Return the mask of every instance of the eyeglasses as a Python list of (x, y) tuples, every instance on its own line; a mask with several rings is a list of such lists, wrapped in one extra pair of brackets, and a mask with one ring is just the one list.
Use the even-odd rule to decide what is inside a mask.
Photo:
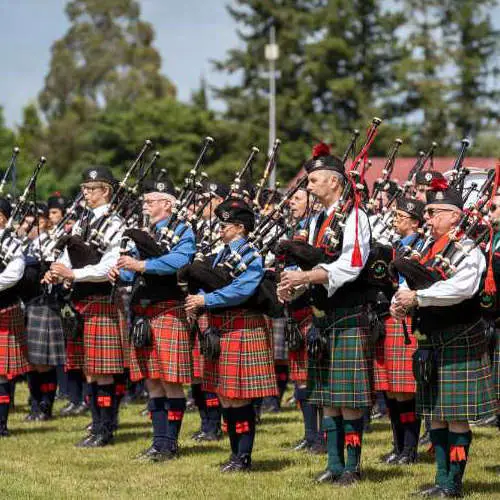
[(442, 212), (450, 212), (454, 210), (448, 209), (439, 209), (429, 208), (425, 208), (423, 212), (424, 214), (428, 215), (429, 218), (433, 218), (436, 215)]
[(157, 199), (144, 199), (142, 203), (144, 204), (142, 205), (150, 205), (157, 202), (164, 201), (169, 201), (165, 198), (161, 198)]
[(394, 219), (398, 218), (399, 219), (410, 219), (413, 218), (409, 215), (403, 214), (405, 213), (400, 213), (396, 212), (394, 215)]
[(86, 191), (91, 193), (99, 189), (103, 189), (103, 187), (102, 185), (94, 186), (85, 185), (81, 185), (81, 191), (84, 192)]

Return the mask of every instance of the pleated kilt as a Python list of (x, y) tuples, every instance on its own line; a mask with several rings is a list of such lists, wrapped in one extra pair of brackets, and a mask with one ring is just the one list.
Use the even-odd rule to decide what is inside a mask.
[(285, 318), (283, 317), (281, 318), (272, 318), (271, 322), (271, 326), (273, 335), (273, 356), (275, 360), (288, 360), (288, 348), (285, 341)]
[(419, 348), (425, 348), (433, 344), (437, 349), (435, 357), (437, 375), (433, 383), (426, 385), (417, 382), (416, 402), (417, 406), (417, 413), (422, 416), (428, 416), (432, 419), (451, 421), (471, 421), (494, 414), (497, 406), (496, 395), (494, 391), (491, 369), (484, 330), (485, 324), (481, 321), (472, 326), (466, 326), (460, 329), (452, 329), (433, 336), (432, 340), (419, 341)]
[(125, 287), (118, 287), (119, 292), (116, 299), (116, 305), (118, 309), (122, 347), (123, 349), (123, 363), (124, 369), (129, 368), (130, 362), (130, 349), (131, 349), (129, 336), (130, 324), (130, 291)]
[(212, 392), (217, 392), (220, 396), (230, 399), (249, 399), (277, 395), (276, 377), (274, 367), (271, 333), (268, 328), (265, 317), (261, 314), (254, 313), (244, 309), (236, 308), (219, 314), (209, 313), (208, 317), (209, 325), (220, 329), (222, 334), (219, 360), (212, 362), (205, 359), (204, 366), (203, 389)]
[(404, 333), (402, 322), (389, 316), (385, 321), (385, 328), (386, 332), (385, 336), (378, 341), (375, 349), (374, 370), (375, 390), (378, 391), (416, 393), (416, 382), (413, 375), (412, 364), (412, 357), (416, 349), (417, 344), (416, 339), (411, 333), (411, 317), (406, 318), (406, 322), (411, 341), (411, 344), (405, 346), (404, 339)]
[(493, 379), (496, 391), (496, 397), (499, 402), (500, 400), (500, 329), (496, 329), (496, 343), (494, 352), (493, 357), (492, 367)]
[[(198, 336), (196, 335), (194, 339), (193, 347), (192, 351), (193, 365), (193, 378), (200, 380), (203, 378), (204, 359), (200, 349), (200, 345)], [(208, 319), (206, 313), (203, 313), (198, 319), (198, 323), (201, 333), (208, 328)]]
[(66, 348), (60, 313), (60, 308), (58, 304), (45, 298), (38, 298), (26, 305), (26, 313), (27, 323), (26, 328), (28, 344), (28, 359), (31, 364), (35, 364), (53, 366), (64, 365), (66, 361)]
[(307, 381), (308, 369), (308, 364), (306, 342), (307, 333), (311, 327), (312, 319), (312, 312), (310, 307), (306, 307), (291, 312), (291, 316), (297, 321), (301, 333), (304, 339), (304, 346), (298, 351), (294, 352), (288, 351), (289, 367), (289, 377), (293, 382), (304, 383)]
[(27, 354), (27, 342), (24, 324), (24, 317), (22, 309), (19, 304), (15, 304), (0, 310), (0, 376), (12, 379), (29, 371), (30, 369)]
[[(118, 308), (115, 303), (111, 303), (109, 296), (91, 296), (74, 303), (74, 307), (83, 316), (83, 369), (86, 375), (109, 375), (122, 373), (124, 369), (124, 352), (121, 329), (122, 324)], [(74, 345), (79, 349), (79, 340)]]
[(156, 303), (144, 308), (137, 306), (133, 307), (134, 311), (149, 318), (152, 332), (152, 345), (144, 348), (136, 348), (131, 345), (130, 358), (130, 376), (133, 381), (144, 379), (158, 379), (168, 383), (183, 384), (190, 384), (192, 379), (192, 357), (190, 339), (190, 329), (186, 316), (183, 303), (175, 300), (169, 300)]
[[(357, 409), (371, 408), (374, 399), (373, 384), (373, 349), (368, 319), (362, 306), (354, 308), (339, 308), (328, 318), (331, 325), (328, 329), (330, 349), (329, 359), (320, 361), (309, 358), (308, 363), (308, 401), (323, 407), (341, 407)], [(316, 328), (314, 316), (312, 328)]]

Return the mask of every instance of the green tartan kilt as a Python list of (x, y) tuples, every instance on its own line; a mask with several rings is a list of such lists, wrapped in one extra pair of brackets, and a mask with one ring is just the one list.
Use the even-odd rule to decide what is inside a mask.
[[(364, 409), (372, 407), (374, 399), (373, 361), (374, 349), (370, 332), (368, 319), (363, 308), (337, 309), (328, 319), (329, 329), (329, 359), (322, 361), (308, 359), (308, 379), (307, 384), (309, 401), (322, 407)], [(316, 320), (313, 316), (313, 328)]]
[(496, 343), (493, 355), (492, 365), (493, 375), (493, 380), (496, 391), (496, 397), (499, 402), (500, 400), (500, 329), (496, 329)]
[[(417, 392), (416, 396), (417, 412), (421, 417), (429, 417), (434, 420), (455, 421), (473, 421), (494, 414), (497, 406), (490, 363), (485, 335), (485, 324), (481, 321), (472, 326), (466, 326), (459, 330), (453, 329), (432, 336), (432, 344), (437, 349), (435, 353), (436, 369), (436, 375), (433, 382), (429, 384), (422, 384), (417, 381)], [(428, 340), (419, 340), (419, 348), (424, 348), (431, 345)]]

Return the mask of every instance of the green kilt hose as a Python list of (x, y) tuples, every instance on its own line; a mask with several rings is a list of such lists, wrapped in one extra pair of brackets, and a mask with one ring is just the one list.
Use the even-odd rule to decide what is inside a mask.
[(152, 335), (152, 345), (144, 348), (131, 347), (130, 360), (130, 374), (131, 380), (136, 381), (143, 379), (158, 379), (168, 383), (181, 384), (190, 384), (192, 379), (192, 358), (190, 336), (190, 328), (185, 313), (183, 305), (180, 301), (170, 300), (156, 303), (147, 307), (133, 306), (134, 311), (146, 316), (150, 319)]
[(496, 343), (493, 356), (492, 368), (493, 376), (493, 381), (495, 386), (496, 392), (496, 397), (499, 402), (500, 400), (500, 329), (496, 329)]
[(496, 396), (494, 392), (490, 363), (484, 330), (485, 324), (481, 321), (471, 326), (463, 327), (459, 330), (455, 329), (437, 334), (433, 334), (432, 340), (419, 341), (419, 348), (433, 347), (435, 351), (436, 372), (435, 381), (427, 385), (417, 383), (417, 392), (416, 401), (418, 414), (435, 420), (454, 421), (473, 421), (494, 414), (497, 407)]
[[(308, 374), (307, 397), (308, 401), (321, 407), (328, 407), (362, 409), (371, 408), (374, 400), (373, 383), (373, 350), (369, 323), (363, 307), (338, 308), (328, 317), (329, 359), (320, 361), (309, 358), (308, 363)], [(316, 320), (313, 316), (313, 329)]]
[(15, 304), (0, 310), (0, 376), (8, 378), (9, 380), (28, 372), (30, 369), (27, 356), (27, 344), (24, 326), (24, 317), (20, 304)]
[[(402, 393), (416, 393), (416, 382), (413, 374), (412, 365), (412, 357), (416, 349), (416, 338), (410, 333), (411, 344), (405, 346), (404, 339), (404, 332), (402, 322), (391, 317), (385, 319), (385, 336), (378, 341), (375, 349), (374, 370), (375, 390)], [(406, 317), (406, 321), (408, 332), (411, 332), (411, 317)]]
[(36, 299), (26, 306), (26, 312), (27, 323), (26, 327), (28, 344), (28, 358), (30, 363), (34, 364), (52, 366), (64, 365), (66, 361), (66, 348), (63, 330), (61, 322), (60, 309), (59, 305), (54, 302), (49, 302), (47, 298), (42, 297)]
[(291, 316), (298, 324), (299, 328), (304, 340), (304, 346), (298, 351), (293, 352), (289, 351), (288, 353), (289, 365), (289, 377), (293, 382), (304, 383), (307, 381), (308, 364), (306, 342), (307, 333), (311, 327), (312, 317), (312, 313), (311, 308), (308, 307), (300, 309), (291, 312)]
[(221, 314), (209, 313), (209, 325), (221, 330), (220, 354), (219, 359), (214, 362), (205, 359), (204, 366), (203, 389), (207, 391), (214, 392), (225, 398), (232, 399), (250, 399), (269, 396), (274, 396), (278, 394), (272, 349), (271, 333), (264, 315), (235, 308)]
[(83, 337), (84, 359), (83, 369), (86, 375), (109, 375), (122, 373), (124, 368), (124, 351), (122, 341), (121, 320), (117, 306), (110, 302), (109, 296), (90, 296), (75, 303), (74, 307), (83, 316)]

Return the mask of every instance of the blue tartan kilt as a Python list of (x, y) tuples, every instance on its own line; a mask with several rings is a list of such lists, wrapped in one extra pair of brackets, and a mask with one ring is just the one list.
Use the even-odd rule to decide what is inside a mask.
[[(373, 367), (374, 349), (367, 315), (363, 308), (344, 308), (335, 310), (334, 314), (328, 317), (329, 349), (329, 358), (321, 361), (308, 358), (308, 375), (307, 388), (309, 401), (321, 407), (363, 409), (371, 408), (374, 400), (374, 376)], [(318, 321), (313, 317), (312, 329)]]
[(417, 388), (416, 401), (418, 414), (435, 420), (452, 421), (473, 421), (494, 414), (497, 410), (497, 403), (485, 333), (485, 325), (482, 320), (473, 325), (468, 325), (433, 334), (431, 339), (419, 339), (419, 348), (434, 347), (435, 351), (434, 355), (436, 372), (433, 383), (423, 384), (417, 381)]
[(66, 361), (66, 353), (65, 342), (58, 305), (41, 296), (28, 304), (26, 308), (26, 327), (28, 343), (28, 359), (31, 364), (36, 364), (52, 366), (64, 365)]

